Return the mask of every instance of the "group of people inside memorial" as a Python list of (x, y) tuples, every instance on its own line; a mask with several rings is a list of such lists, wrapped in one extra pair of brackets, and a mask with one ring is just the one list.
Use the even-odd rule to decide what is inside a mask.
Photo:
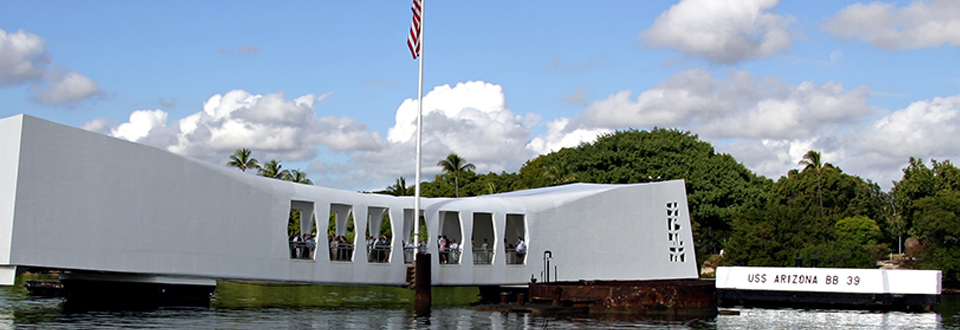
[[(313, 259), (317, 245), (315, 234), (295, 234), (290, 237), (290, 259)], [(377, 238), (371, 236), (366, 239), (368, 262), (388, 263), (391, 250), (391, 241), (386, 235), (382, 235)], [(345, 236), (338, 236), (331, 234), (328, 238), (330, 261), (352, 261), (354, 246)], [(437, 238), (440, 264), (458, 264), (462, 252), (460, 244), (456, 240), (440, 234)], [(488, 264), (492, 263), (493, 250), (491, 244), (485, 238), (478, 248), (476, 242), (471, 238), (472, 249), (474, 258), (474, 264)], [(506, 248), (508, 264), (523, 264), (527, 246), (522, 237), (518, 237), (515, 244), (508, 244)], [(404, 244), (404, 262), (412, 262), (413, 242)], [(426, 249), (426, 242), (422, 241), (419, 247), (420, 251)]]
[(459, 243), (455, 239), (449, 238), (445, 235), (439, 235), (438, 238), (438, 246), (440, 261), (441, 264), (458, 264), (459, 262), (461, 252)]
[(389, 262), (390, 248), (390, 241), (384, 234), (376, 238), (368, 235), (366, 242), (367, 242), (368, 262), (384, 263)]
[(328, 237), (328, 242), (330, 250), (330, 260), (335, 261), (352, 261), (352, 258), (354, 246), (345, 236), (336, 236), (331, 233)]
[(295, 234), (290, 237), (290, 251), (291, 259), (312, 259), (316, 248), (316, 235), (308, 234)]

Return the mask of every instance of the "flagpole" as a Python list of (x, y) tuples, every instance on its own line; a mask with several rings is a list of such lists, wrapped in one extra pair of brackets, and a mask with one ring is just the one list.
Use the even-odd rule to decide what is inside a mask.
[(423, 55), (423, 49), (424, 13), (425, 1), (421, 1), (418, 45), (419, 61), (418, 98), (418, 106), (416, 148), (416, 164), (415, 187), (414, 218), (413, 241), (414, 239), (413, 260), (416, 261), (420, 242), (419, 237), (420, 211), (421, 183), (422, 149), (422, 131), (423, 71), (424, 64)]

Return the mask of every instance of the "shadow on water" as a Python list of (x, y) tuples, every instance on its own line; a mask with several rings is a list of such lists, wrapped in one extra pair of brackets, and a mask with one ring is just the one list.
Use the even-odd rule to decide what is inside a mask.
[[(211, 307), (229, 309), (284, 308), (365, 308), (414, 308), (414, 291), (406, 288), (375, 286), (344, 286), (281, 284), (249, 282), (220, 281), (211, 302)], [(432, 293), (433, 307), (463, 307), (479, 301), (479, 290), (475, 287), (434, 287)]]

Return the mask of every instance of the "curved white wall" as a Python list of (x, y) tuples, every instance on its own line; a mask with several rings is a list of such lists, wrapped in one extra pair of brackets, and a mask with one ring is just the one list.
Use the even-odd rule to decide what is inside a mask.
[[(226, 167), (197, 161), (157, 149), (21, 115), (0, 120), (0, 266), (23, 266), (227, 279), (315, 283), (402, 285), (406, 278), (401, 244), (404, 209), (412, 209), (413, 198), (349, 192), (258, 177)], [(577, 184), (478, 197), (423, 199), (433, 258), (433, 285), (494, 285), (527, 283), (532, 275), (540, 277), (543, 250), (550, 250), (561, 280), (594, 279), (624, 280), (697, 278), (695, 259), (683, 181), (669, 181), (649, 184), (623, 185)], [(291, 201), (313, 202), (322, 235), (332, 205), (351, 205), (357, 234), (354, 262), (329, 261), (323, 234), (320, 238), (315, 260), (291, 260), (286, 230)], [(395, 234), (389, 263), (367, 263), (363, 238), (369, 208), (387, 208)], [(459, 265), (438, 265), (436, 241), (440, 212), (458, 212), (465, 249)], [(491, 265), (474, 265), (469, 246), (474, 213), (493, 214), (496, 253)], [(506, 265), (503, 238), (507, 213), (524, 215), (529, 249), (525, 265)], [(679, 240), (669, 240), (667, 203), (678, 202)], [(685, 262), (671, 262), (669, 249), (681, 241), (686, 247)]]

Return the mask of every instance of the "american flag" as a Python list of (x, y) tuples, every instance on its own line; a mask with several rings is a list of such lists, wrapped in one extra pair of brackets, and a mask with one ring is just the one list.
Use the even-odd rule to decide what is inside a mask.
[(413, 13), (412, 23), (408, 37), (407, 43), (412, 55), (414, 59), (417, 59), (421, 51), (420, 39), (421, 35), (421, 17), (423, 0), (413, 0), (413, 4), (411, 9)]

